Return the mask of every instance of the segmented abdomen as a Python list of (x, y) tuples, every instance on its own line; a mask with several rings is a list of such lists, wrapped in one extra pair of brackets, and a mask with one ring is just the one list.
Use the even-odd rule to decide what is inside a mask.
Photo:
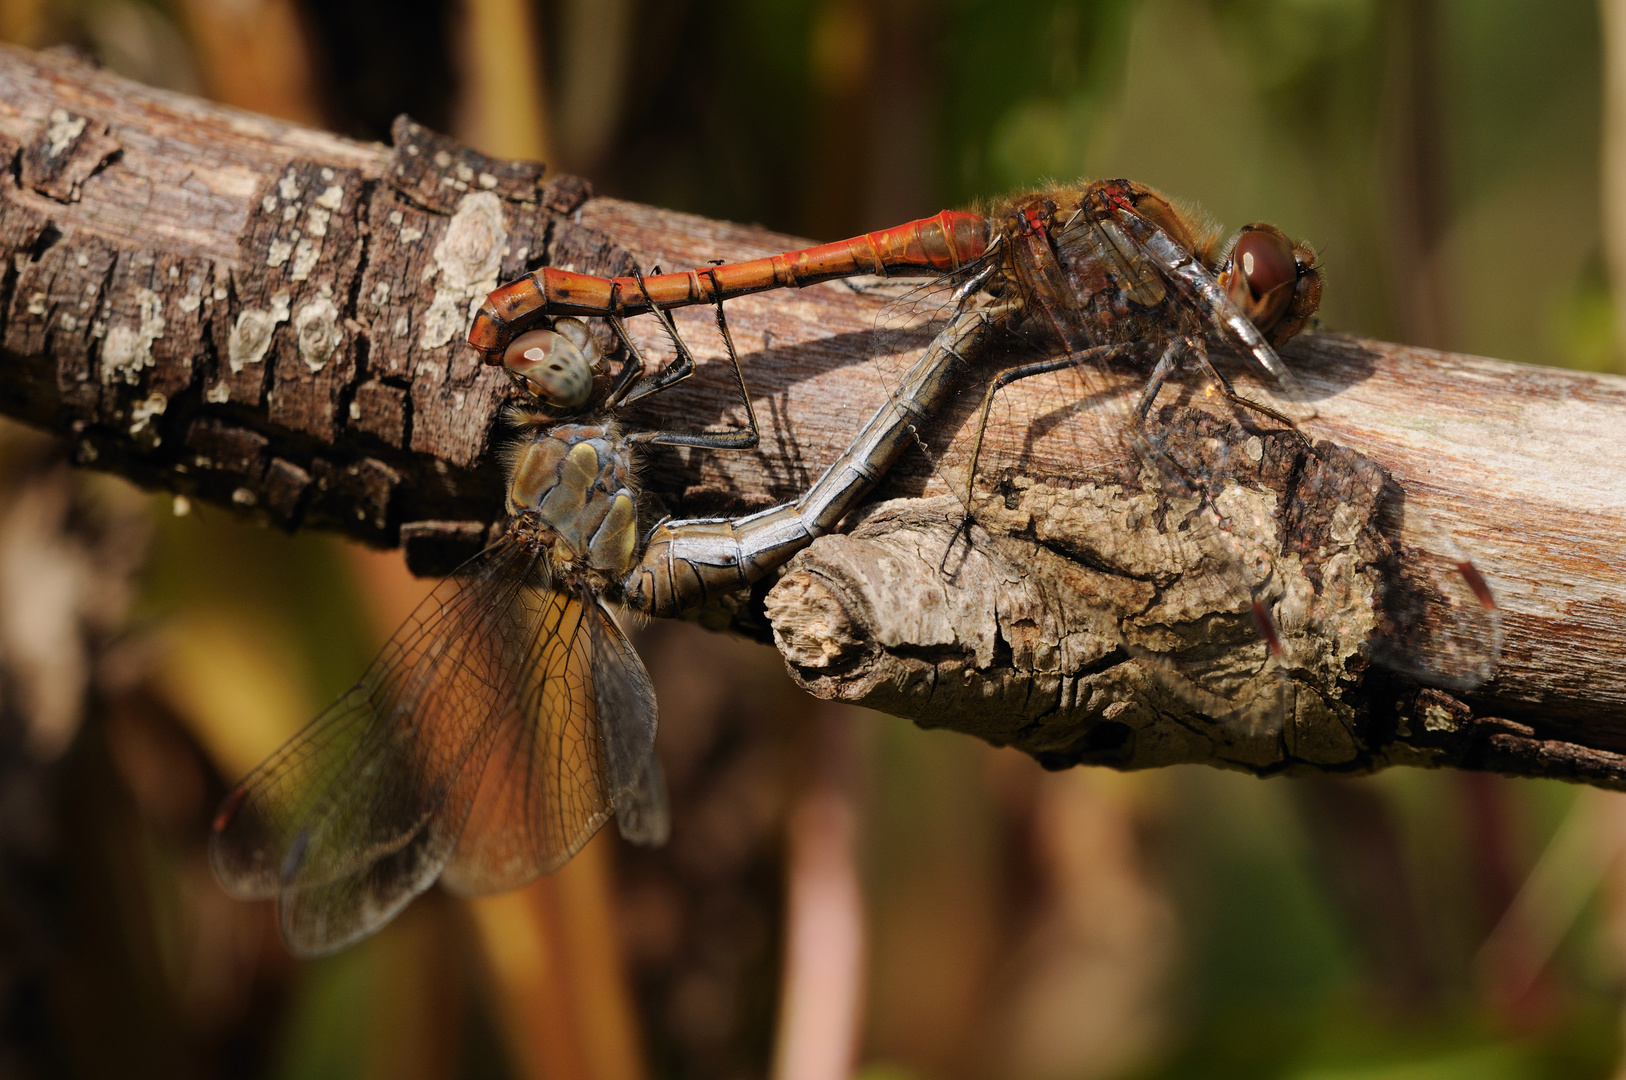
[(780, 287), (800, 287), (840, 277), (913, 271), (950, 272), (985, 253), (989, 240), (989, 222), (980, 215), (945, 210), (934, 216), (845, 240), (754, 260), (644, 277), (641, 283), (633, 277), (605, 278), (546, 266), (491, 292), (475, 318), (467, 340), (491, 363), (500, 363), (503, 351), (513, 338), (545, 317), (635, 315), (648, 311), (650, 299), (664, 308), (712, 302)]
[(991, 315), (980, 309), (956, 316), (909, 371), (894, 395), (877, 410), (850, 446), (798, 500), (741, 518), (668, 521), (655, 527), (639, 559), (623, 582), (626, 604), (652, 614), (669, 617), (757, 581), (817, 537), (831, 531), (870, 490), (913, 439), (913, 428), (939, 406), (972, 357), (989, 338), (994, 324)]

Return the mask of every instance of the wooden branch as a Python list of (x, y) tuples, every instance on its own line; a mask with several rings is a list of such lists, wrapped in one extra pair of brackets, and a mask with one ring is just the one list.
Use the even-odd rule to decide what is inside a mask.
[[(597, 197), (571, 177), (544, 179), (539, 165), (493, 161), (410, 124), (398, 125), (394, 149), (358, 143), (135, 85), (62, 56), (0, 50), (0, 268), (0, 409), (73, 439), (78, 461), (297, 527), (331, 527), (374, 544), (403, 543), (415, 568), (443, 567), (481, 539), (500, 508), (503, 382), (460, 343), (469, 310), (492, 285), (544, 262), (602, 274), (746, 258), (799, 246), (798, 239)], [(1397, 762), (1449, 765), (1626, 787), (1626, 666), (1619, 663), (1626, 602), (1619, 566), (1626, 529), (1626, 467), (1618, 453), (1626, 380), (1533, 368), (1322, 333), (1286, 350), (1307, 391), (1305, 432), (1328, 444), (1255, 488), (1288, 507), (1303, 468), (1322, 470), (1323, 523), (1302, 507), (1282, 519), (1326, 527), (1343, 491), (1376, 531), (1386, 503), (1356, 482), (1378, 462), (1407, 504), (1431, 511), (1473, 555), (1505, 610), (1506, 645), (1493, 681), (1461, 700), (1399, 679), (1360, 678), (1298, 698), (1285, 731), (1250, 740), (1194, 719), (1124, 652), (1091, 653), (1087, 630), (1146, 583), (1079, 554), (1094, 545), (1138, 543), (1079, 492), (1101, 491), (1102, 474), (1073, 423), (1083, 404), (1041, 379), (1010, 388), (1000, 407), (1029, 420), (990, 429), (1008, 507), (978, 521), (998, 541), (978, 550), (978, 576), (945, 583), (943, 557), (961, 510), (921, 454), (892, 471), (873, 507), (849, 536), (826, 537), (792, 564), (765, 603), (794, 676), (811, 689), (1018, 746), (1057, 766), (1087, 760), (1131, 768), (1191, 759), (1267, 772), (1300, 769), (1362, 771)], [(760, 452), (658, 451), (644, 474), (649, 493), (676, 514), (736, 513), (795, 496), (842, 451), (909, 357), (889, 354), (877, 329), (893, 293), (834, 283), (738, 300), (728, 311), (765, 434)], [(655, 400), (648, 422), (683, 429), (742, 422), (705, 311), (679, 313), (679, 328), (702, 348), (699, 375)], [(942, 461), (963, 457), (981, 388), (973, 386), (921, 437)], [(1138, 679), (1142, 702), (1129, 711), (1114, 694)], [(1281, 464), (1289, 452), (1266, 440), (1260, 461)], [(634, 324), (644, 343), (664, 356), (658, 331)]]

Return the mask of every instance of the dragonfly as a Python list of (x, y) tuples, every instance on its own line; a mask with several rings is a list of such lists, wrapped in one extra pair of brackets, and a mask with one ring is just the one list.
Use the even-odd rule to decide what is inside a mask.
[(622, 353), (619, 364), (585, 321), (563, 316), (511, 336), (491, 358), (509, 374), (519, 400), (510, 417), (521, 433), (507, 453), (506, 528), (498, 540), (436, 588), (385, 646), (354, 687), (233, 788), (218, 811), (211, 839), (212, 868), (228, 892), (243, 899), (275, 899), (281, 932), (292, 952), (306, 957), (331, 952), (374, 932), (436, 881), (458, 896), (508, 890), (561, 867), (613, 816), (622, 837), (639, 844), (661, 844), (671, 827), (655, 746), (657, 707), (651, 679), (609, 605), (669, 617), (754, 583), (841, 520), (910, 444), (914, 428), (937, 407), (993, 332), (995, 314), (978, 308), (953, 319), (847, 448), (798, 499), (742, 517), (653, 521), (635, 466), (645, 448), (664, 445), (736, 450), (756, 446), (759, 430), (720, 300), (715, 317), (745, 409), (746, 425), (725, 431), (632, 430), (624, 420), (625, 407), (689, 377), (695, 359), (662, 307), (635, 282), (647, 311), (660, 320), (677, 358), (651, 373), (620, 312), (603, 312)]
[[(967, 460), (957, 469), (967, 519), (996, 523), (1013, 490), (984, 480), (985, 442), (996, 401), (1013, 383), (1062, 375), (1095, 440), (1121, 451), (1120, 477), (1138, 472), (1147, 497), (1130, 514), (1161, 519), (1150, 535), (1152, 557), (1126, 569), (1157, 584), (1161, 599), (1119, 627), (1117, 643), (1210, 717), (1268, 738), (1280, 730), (1291, 704), (1290, 677), (1317, 667), (1323, 686), (1348, 676), (1351, 662), (1374, 661), (1432, 685), (1468, 690), (1490, 677), (1501, 648), (1500, 610), (1484, 577), (1430, 514), (1408, 502), (1407, 535), (1393, 547), (1442, 553), (1443, 565), (1374, 582), (1382, 612), (1356, 617), (1340, 560), (1280, 550), (1288, 507), (1261, 508), (1237, 497), (1250, 457), (1257, 463), (1261, 431), (1286, 435), (1310, 461), (1317, 451), (1286, 407), (1239, 393), (1213, 354), (1237, 360), (1266, 391), (1296, 401), (1306, 397), (1276, 350), (1312, 323), (1324, 288), (1315, 252), (1266, 222), (1247, 225), (1230, 239), (1146, 185), (1120, 179), (1052, 187), (1011, 197), (981, 214), (953, 210), (841, 241), (740, 262), (641, 278), (604, 278), (544, 267), (495, 291), (478, 315), (469, 340), (492, 358), (535, 321), (567, 315), (629, 314), (841, 279), (932, 278), (933, 284), (907, 292), (906, 312), (925, 310), (928, 327), (984, 304), (1012, 346), (1030, 354), (987, 379)], [(1180, 592), (1205, 592), (1208, 609), (1233, 612), (1230, 631), (1183, 617), (1173, 599)], [(1217, 420), (1195, 434), (1170, 390), (1199, 401)], [(1377, 499), (1384, 477), (1373, 468), (1355, 480), (1350, 499)], [(1290, 648), (1288, 629), (1296, 640), (1338, 638), (1334, 646)], [(1112, 563), (1118, 554), (1096, 549), (1091, 557)], [(1138, 380), (1123, 394), (1125, 370)]]

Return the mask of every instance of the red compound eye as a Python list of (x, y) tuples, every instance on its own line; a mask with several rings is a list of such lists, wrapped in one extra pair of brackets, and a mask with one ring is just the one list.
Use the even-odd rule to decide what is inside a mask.
[(1232, 265), (1246, 283), (1253, 298), (1263, 298), (1281, 286), (1296, 280), (1298, 272), (1291, 246), (1283, 235), (1275, 232), (1255, 229), (1243, 233), (1239, 239), (1232, 256)]

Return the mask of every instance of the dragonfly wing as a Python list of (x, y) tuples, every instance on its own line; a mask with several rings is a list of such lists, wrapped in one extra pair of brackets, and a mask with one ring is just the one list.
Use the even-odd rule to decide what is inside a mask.
[(627, 790), (617, 805), (616, 813), (619, 832), (624, 839), (643, 846), (661, 846), (669, 837), (671, 829), (669, 806), (663, 772), (658, 760), (652, 754), (634, 785)]
[[(657, 707), (651, 680), (634, 649), (597, 597), (546, 593), (537, 623), (539, 630), (525, 664), (525, 686), (516, 711), (501, 722), (469, 820), (441, 879), (448, 889), (463, 896), (511, 889), (559, 868), (589, 840), (614, 812), (629, 839), (658, 844), (667, 837), (665, 798), (653, 750)], [(629, 817), (638, 822), (633, 834), (627, 833)]]
[[(1135, 243), (1111, 217), (1075, 216), (1057, 249), (1035, 249), (1028, 271), (1033, 290), (1029, 303), (1040, 310), (1060, 341), (1074, 343), (1076, 361), (1051, 375), (1061, 389), (1049, 397), (1074, 406), (1048, 422), (1046, 435), (1063, 445), (1070, 437), (1080, 446), (1062, 460), (1115, 456), (1121, 486), (1093, 484), (1080, 491), (1118, 492), (1116, 515), (1131, 526), (1110, 548), (1089, 553), (1091, 563), (1113, 566), (1157, 586), (1153, 605), (1122, 620), (1120, 645), (1159, 680), (1173, 698), (1249, 741), (1271, 741), (1284, 724), (1287, 695), (1270, 601), (1276, 588), (1270, 546), (1281, 539), (1273, 505), (1250, 486), (1233, 485), (1242, 462), (1212, 452), (1225, 444), (1184, 409), (1170, 414), (1172, 428), (1158, 409), (1139, 415), (1140, 380), (1148, 370), (1179, 372), (1188, 344), (1179, 339), (1180, 318), (1139, 340), (1113, 348), (1075, 349), (1085, 335), (1072, 305), (1078, 288), (1093, 287), (1127, 310), (1163, 305), (1169, 293), (1154, 264), (1136, 257)], [(1194, 443), (1204, 448), (1206, 458), (1179, 452)], [(997, 509), (1003, 493), (996, 487), (988, 504)], [(1140, 357), (1126, 372), (1121, 360)]]
[[(1399, 488), (1390, 483), (1383, 497), (1398, 513), (1389, 531), (1395, 536), (1401, 558), (1394, 560), (1377, 592), (1375, 620), (1358, 611), (1354, 620), (1341, 601), (1350, 595), (1332, 578), (1310, 607), (1320, 638), (1335, 642), (1346, 625), (1366, 623), (1372, 630), (1368, 651), (1375, 662), (1424, 682), (1456, 690), (1471, 690), (1490, 678), (1501, 652), (1501, 616), (1487, 583), (1430, 512), (1406, 501)], [(1143, 249), (1206, 320), (1214, 337), (1267, 373), (1275, 388), (1297, 402), (1306, 400), (1306, 394), (1259, 331), (1229, 300), (1224, 289), (1209, 269), (1144, 218), (1131, 223), (1142, 227)], [(1357, 481), (1365, 470), (1356, 469)]]
[(1436, 516), (1405, 496), (1392, 482), (1387, 493), (1393, 534), (1403, 556), (1398, 567), (1384, 577), (1382, 619), (1371, 648), (1373, 661), (1430, 685), (1458, 691), (1473, 690), (1492, 677), (1502, 646), (1502, 618), (1488, 584)]
[[(1159, 587), (1151, 607), (1124, 620), (1126, 650), (1159, 676), (1174, 697), (1247, 739), (1271, 739), (1284, 725), (1289, 697), (1281, 661), (1281, 641), (1273, 608), (1281, 593), (1280, 568), (1270, 550), (1281, 543), (1276, 505), (1253, 478), (1239, 477), (1229, 465), (1174, 452), (1193, 438), (1189, 431), (1171, 432), (1157, 415), (1148, 417), (1143, 437), (1135, 441), (1142, 463), (1140, 496), (1152, 499), (1141, 519), (1140, 541), (1153, 563)], [(1220, 440), (1203, 439), (1209, 449), (1222, 444)], [(1190, 417), (1176, 414), (1176, 424)]]
[(534, 587), (527, 583), (538, 566), (538, 555), (521, 543), (498, 544), (438, 587), (386, 645), (355, 687), (252, 773), (229, 795), (215, 823), (210, 855), (217, 876), (234, 896), (277, 898), (282, 929), (291, 948), (304, 955), (332, 951), (377, 929), (438, 876), (468, 816), (496, 731), (493, 719), (512, 709), (527, 642), (532, 635)]
[(620, 835), (635, 843), (654, 846), (665, 842), (671, 830), (664, 781), (654, 750), (657, 716), (653, 687), (640, 658), (607, 609), (597, 603), (590, 623), (593, 641), (593, 675), (609, 783), (612, 790)]
[[(615, 702), (622, 667), (605, 661), (604, 610), (596, 598), (549, 592), (544, 598), (533, 648), (526, 661), (526, 686), (515, 713), (503, 719), (494, 753), (488, 758), (473, 812), (442, 878), (447, 888), (461, 895), (476, 895), (512, 889), (563, 865), (599, 830), (616, 807), (618, 752), (606, 736), (606, 695)], [(648, 709), (651, 741), (654, 723), (654, 699), (647, 675), (629, 644), (621, 637)]]

